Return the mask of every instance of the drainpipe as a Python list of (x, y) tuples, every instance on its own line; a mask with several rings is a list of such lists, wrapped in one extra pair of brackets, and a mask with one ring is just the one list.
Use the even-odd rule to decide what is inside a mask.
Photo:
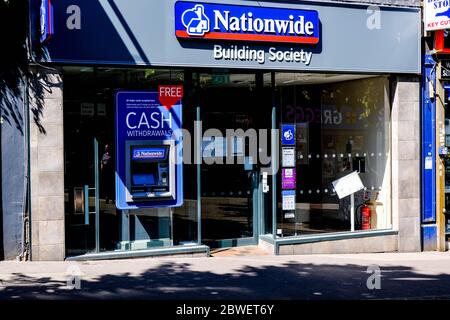
[(4, 258), (4, 245), (3, 238), (4, 234), (3, 229), (3, 199), (2, 195), (3, 190), (1, 180), (2, 182), (2, 169), (3, 171), (2, 162), (2, 132), (3, 114), (0, 108), (0, 261), (5, 259)]
[[(26, 177), (25, 181), (26, 185), (26, 208), (24, 220), (24, 239), (27, 243), (26, 250), (22, 256), (25, 254), (24, 260), (28, 261), (32, 261), (32, 226), (31, 219), (32, 215), (31, 196), (31, 163), (30, 129), (29, 99), (29, 83), (30, 79), (28, 77), (31, 73), (30, 63), (27, 67), (27, 74), (25, 78), (25, 88), (24, 111), (26, 128), (25, 132), (25, 146), (27, 151), (26, 172)], [(32, 47), (31, 26), (31, 5), (30, 0), (28, 0), (27, 13), (28, 11), (28, 17), (27, 21), (28, 25), (28, 34), (26, 38), (26, 48), (28, 56), (28, 62), (33, 61)]]
[[(25, 90), (24, 109), (26, 127), (25, 134), (25, 146), (27, 151), (26, 172), (26, 177), (25, 181), (26, 187), (26, 197), (25, 201), (26, 205), (26, 209), (23, 222), (24, 226), (22, 247), (23, 249), (22, 256), (22, 260), (28, 261), (32, 259), (32, 245), (31, 241), (32, 237), (31, 214), (31, 183), (30, 156), (31, 152), (30, 147), (30, 131), (29, 108), (29, 81), (28, 76), (25, 79)], [(27, 244), (25, 248), (25, 243)]]

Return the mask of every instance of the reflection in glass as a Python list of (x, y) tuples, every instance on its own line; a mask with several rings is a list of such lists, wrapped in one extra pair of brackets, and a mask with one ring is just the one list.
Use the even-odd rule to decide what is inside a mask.
[[(333, 83), (323, 83), (318, 77), (314, 85), (285, 85), (279, 87), (279, 100), (281, 107), (281, 123), (295, 124), (296, 138), (295, 150), (296, 164), (296, 204), (294, 212), (282, 211), (283, 202), (282, 193), (283, 183), (281, 173), (279, 187), (278, 236), (287, 236), (369, 229), (387, 229), (391, 227), (390, 203), (389, 125), (390, 108), (386, 101), (387, 79), (383, 77), (371, 78)], [(350, 174), (356, 170), (365, 188), (353, 194), (339, 199), (333, 187), (333, 182)], [(370, 226), (363, 224), (363, 211), (366, 206), (371, 210)]]

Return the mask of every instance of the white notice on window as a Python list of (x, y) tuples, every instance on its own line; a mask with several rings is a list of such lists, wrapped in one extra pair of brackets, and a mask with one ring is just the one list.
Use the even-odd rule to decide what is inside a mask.
[(284, 147), (283, 149), (282, 147), (282, 167), (295, 167), (295, 148), (288, 148)]
[(341, 199), (358, 191), (364, 189), (364, 186), (359, 176), (357, 171), (355, 171), (350, 174), (332, 182), (334, 188), (339, 198), (340, 199)]

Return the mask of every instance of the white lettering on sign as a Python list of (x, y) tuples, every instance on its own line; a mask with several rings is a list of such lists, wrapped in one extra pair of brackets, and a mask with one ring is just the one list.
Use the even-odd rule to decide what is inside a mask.
[(305, 19), (304, 16), (300, 16), (296, 19), (293, 15), (289, 15), (289, 20), (268, 19), (254, 18), (252, 12), (244, 13), (240, 17), (230, 16), (230, 11), (226, 10), (222, 12), (218, 10), (214, 10), (215, 16), (215, 23), (214, 30), (218, 31), (222, 28), (228, 32), (247, 32), (266, 33), (279, 34), (302, 35), (306, 35), (311, 36), (314, 32), (314, 26), (313, 22), (309, 21), (305, 23)]
[(288, 50), (281, 51), (274, 47), (269, 48), (268, 53), (260, 49), (252, 49), (248, 46), (240, 46), (232, 45), (228, 47), (224, 47), (221, 45), (215, 45), (213, 49), (213, 55), (214, 59), (219, 60), (242, 61), (254, 61), (263, 64), (266, 62), (266, 55), (268, 56), (267, 59), (271, 62), (298, 63), (309, 65), (312, 59), (312, 52), (309, 52), (302, 49), (298, 50), (291, 48)]
[(131, 129), (135, 129), (138, 127), (136, 126), (132, 126), (129, 121), (130, 116), (136, 116), (136, 113), (135, 112), (131, 112), (127, 114), (126, 119), (126, 123), (128, 128)]
[(67, 7), (66, 13), (71, 15), (67, 18), (66, 22), (66, 25), (69, 30), (81, 30), (81, 10), (79, 6), (75, 5), (69, 5), (71, 6)]
[(304, 63), (305, 65), (309, 65), (311, 61), (312, 57), (312, 52), (307, 52), (302, 49), (299, 51), (295, 51), (295, 50), (291, 48), (290, 50), (286, 51), (279, 51), (275, 48), (273, 47), (269, 49), (270, 58), (269, 56), (269, 61), (287, 62), (291, 62)]
[(169, 113), (167, 117), (163, 113), (157, 112), (153, 112), (148, 115), (144, 112), (139, 115), (136, 114), (136, 112), (129, 112), (126, 117), (126, 124), (128, 129), (135, 130), (135, 129), (139, 130), (144, 129), (172, 129), (172, 115)]
[(168, 87), (161, 87), (160, 90), (159, 95), (163, 97), (174, 97), (181, 98), (182, 96), (182, 92), (183, 92), (182, 88), (178, 86), (174, 86), (170, 87), (166, 86)]

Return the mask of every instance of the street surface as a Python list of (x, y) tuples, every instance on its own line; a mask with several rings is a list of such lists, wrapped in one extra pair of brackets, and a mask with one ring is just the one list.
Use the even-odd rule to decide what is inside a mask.
[(265, 255), (231, 256), (218, 254), (214, 257), (206, 258), (155, 258), (103, 261), (75, 262), (0, 262), (0, 300), (37, 299), (128, 299), (194, 300), (201, 299), (221, 300), (300, 299), (304, 300), (335, 299), (450, 299), (450, 253), (428, 252), (430, 253), (399, 253), (344, 255), (274, 256)]

